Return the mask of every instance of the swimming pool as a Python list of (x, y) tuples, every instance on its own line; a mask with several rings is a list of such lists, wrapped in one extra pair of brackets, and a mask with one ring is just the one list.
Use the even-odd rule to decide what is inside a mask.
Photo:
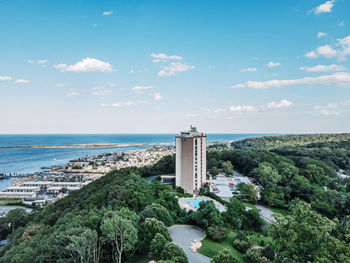
[[(194, 208), (198, 209), (200, 206), (199, 207), (200, 202), (204, 201), (205, 202), (209, 201), (209, 199), (207, 198), (201, 198), (199, 199), (190, 199), (184, 200), (188, 203), (191, 204)], [(222, 210), (221, 209), (219, 206), (215, 205), (218, 210)]]

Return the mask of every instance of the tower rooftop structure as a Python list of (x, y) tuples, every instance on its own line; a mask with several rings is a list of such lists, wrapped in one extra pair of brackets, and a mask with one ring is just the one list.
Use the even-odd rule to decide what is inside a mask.
[(202, 137), (207, 135), (204, 133), (198, 132), (196, 127), (195, 127), (191, 125), (189, 131), (183, 131), (181, 132), (181, 136), (175, 136), (178, 137)]

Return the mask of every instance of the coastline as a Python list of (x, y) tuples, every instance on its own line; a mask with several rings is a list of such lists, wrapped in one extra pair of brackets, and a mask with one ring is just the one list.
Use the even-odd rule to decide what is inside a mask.
[(37, 148), (109, 148), (118, 147), (139, 146), (145, 146), (150, 145), (159, 146), (174, 145), (174, 142), (164, 142), (162, 143), (115, 143), (95, 144), (81, 144), (61, 145), (39, 145), (19, 146), (0, 146), (0, 149), (18, 149)]

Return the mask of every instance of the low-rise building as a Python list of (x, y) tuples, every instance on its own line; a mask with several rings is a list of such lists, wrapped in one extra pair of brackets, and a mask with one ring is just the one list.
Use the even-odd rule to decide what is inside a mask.
[(16, 199), (29, 198), (37, 196), (35, 192), (10, 192), (6, 191), (4, 192), (0, 192), (0, 198), (11, 198)]

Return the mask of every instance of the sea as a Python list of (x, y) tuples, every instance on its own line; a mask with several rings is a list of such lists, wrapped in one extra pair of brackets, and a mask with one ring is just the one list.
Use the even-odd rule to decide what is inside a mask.
[[(46, 167), (58, 166), (63, 165), (73, 159), (110, 152), (114, 152), (127, 151), (152, 147), (152, 145), (132, 145), (134, 146), (99, 148), (10, 148), (0, 149), (0, 174), (15, 175), (27, 174), (42, 171), (41, 168)], [(65, 145), (88, 144), (121, 143), (174, 143), (174, 139), (177, 134), (33, 134), (24, 135), (4, 134), (0, 136), (0, 147), (30, 146)], [(251, 137), (255, 137), (269, 135), (278, 135), (276, 134), (207, 134), (207, 138), (208, 142), (213, 141), (233, 141)], [(10, 185), (12, 180), (8, 179), (0, 180), (0, 191), (4, 190)]]

